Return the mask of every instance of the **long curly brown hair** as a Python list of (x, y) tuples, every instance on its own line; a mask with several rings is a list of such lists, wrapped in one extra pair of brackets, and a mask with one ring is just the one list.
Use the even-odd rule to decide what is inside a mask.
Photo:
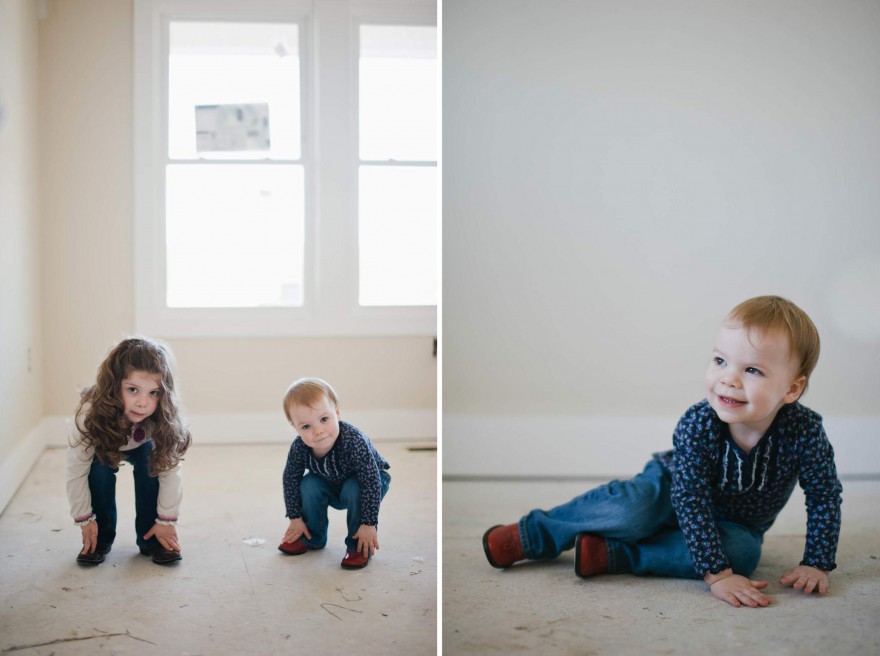
[(149, 471), (152, 476), (175, 467), (191, 444), (191, 434), (183, 422), (178, 409), (179, 401), (172, 372), (173, 356), (169, 347), (162, 342), (142, 337), (131, 337), (123, 340), (112, 349), (99, 367), (95, 385), (83, 390), (75, 416), (76, 427), (84, 444), (94, 449), (95, 455), (101, 463), (117, 468), (125, 455), (120, 449), (128, 442), (132, 424), (125, 416), (121, 392), (122, 381), (134, 370), (157, 375), (160, 380), (160, 392), (156, 411), (146, 421), (152, 422), (153, 449), (149, 461)]

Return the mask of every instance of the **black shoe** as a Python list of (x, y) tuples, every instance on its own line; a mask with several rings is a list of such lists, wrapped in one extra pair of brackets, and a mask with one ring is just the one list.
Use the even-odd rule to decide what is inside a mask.
[(160, 545), (152, 547), (140, 547), (140, 554), (145, 555), (152, 556), (153, 562), (159, 564), (169, 564), (181, 560), (182, 557), (179, 551), (171, 550), (166, 549)]
[(103, 548), (99, 547), (95, 548), (94, 552), (90, 553), (84, 553), (80, 552), (76, 558), (76, 562), (83, 565), (98, 565), (104, 562), (106, 554), (110, 552), (111, 548), (112, 547), (108, 546)]

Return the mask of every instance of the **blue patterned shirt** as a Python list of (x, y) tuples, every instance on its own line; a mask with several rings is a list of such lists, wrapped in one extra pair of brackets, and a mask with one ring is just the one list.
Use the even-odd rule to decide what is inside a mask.
[(804, 491), (807, 511), (806, 543), (802, 563), (828, 572), (836, 567), (835, 558), (840, 528), (841, 486), (837, 476), (832, 447), (826, 436), (820, 415), (798, 403), (783, 405), (766, 433), (748, 454), (731, 438), (728, 425), (720, 420), (708, 401), (704, 400), (688, 409), (679, 422), (673, 436), (674, 450), (654, 455), (672, 474), (672, 503), (698, 573), (717, 573), (731, 566), (720, 541), (716, 521), (731, 521), (767, 531), (787, 501), (798, 481)]
[(291, 519), (301, 517), (302, 507), (300, 485), (306, 469), (312, 473), (335, 483), (342, 483), (351, 476), (356, 476), (360, 487), (362, 524), (377, 526), (381, 497), (380, 470), (386, 470), (391, 467), (378, 452), (368, 437), (353, 425), (340, 420), (338, 438), (329, 452), (322, 458), (316, 458), (310, 449), (298, 435), (290, 448), (283, 476), (283, 486), (287, 517)]

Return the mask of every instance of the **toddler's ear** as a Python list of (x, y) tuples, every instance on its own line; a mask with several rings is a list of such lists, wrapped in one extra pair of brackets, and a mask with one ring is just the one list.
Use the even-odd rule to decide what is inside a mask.
[(335, 407), (335, 408), (337, 419), (341, 419), (340, 409), (338, 403)]
[(786, 404), (796, 402), (804, 391), (806, 384), (806, 376), (801, 376), (794, 381), (793, 381), (783, 400)]

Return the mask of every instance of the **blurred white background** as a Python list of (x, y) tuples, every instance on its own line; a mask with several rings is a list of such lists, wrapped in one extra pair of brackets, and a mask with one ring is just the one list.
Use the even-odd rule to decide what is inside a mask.
[(822, 334), (822, 355), (803, 403), (823, 414), (843, 472), (877, 472), (880, 453), (873, 437), (880, 427), (876, 390), (880, 387), (880, 60), (880, 4), (868, 1), (820, 2), (602, 2), (598, 1), (448, 0), (443, 5), (444, 146), (443, 451), (445, 474), (633, 474), (655, 449), (669, 448), (674, 424), (687, 407), (703, 398), (702, 378), (720, 319), (737, 303), (756, 294), (788, 296), (810, 314)]

